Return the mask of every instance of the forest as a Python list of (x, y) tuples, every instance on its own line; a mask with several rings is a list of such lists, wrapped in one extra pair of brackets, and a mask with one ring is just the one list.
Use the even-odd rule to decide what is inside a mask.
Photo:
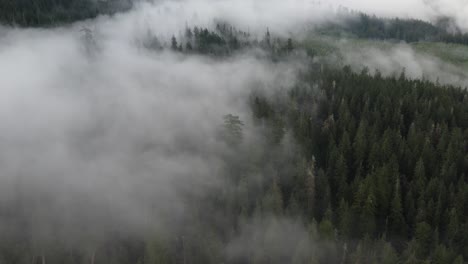
[[(85, 29), (73, 35), (73, 41), (58, 42), (67, 48), (53, 46), (61, 60), (46, 55), (37, 65), (23, 58), (35, 55), (27, 44), (25, 56), (13, 49), (9, 68), (24, 60), (29, 63), (21, 69), (51, 70), (53, 75), (36, 74), (0, 77), (0, 86), (14, 87), (3, 94), (19, 101), (17, 108), (0, 107), (0, 116), (5, 117), (5, 127), (18, 125), (19, 129), (0, 131), (0, 264), (102, 264), (187, 264), (210, 263), (243, 264), (307, 264), (347, 263), (462, 264), (468, 261), (468, 94), (467, 88), (412, 77), (404, 70), (392, 75), (384, 75), (379, 70), (357, 69), (325, 59), (311, 48), (304, 52), (301, 36), (287, 33), (276, 34), (276, 28), (265, 27), (261, 34), (226, 23), (198, 26), (183, 21), (184, 28), (166, 36), (150, 31), (140, 39), (125, 36), (125, 26), (133, 29), (139, 23), (132, 21), (114, 32)], [(449, 31), (442, 23), (434, 24), (417, 19), (383, 18), (359, 13), (345, 16), (345, 21), (322, 24), (312, 29), (324, 35), (410, 42), (444, 42), (468, 45), (468, 33)], [(24, 0), (0, 1), (0, 22), (14, 28), (54, 27), (132, 8), (131, 1), (51, 0), (30, 1)], [(43, 90), (21, 93), (27, 84), (22, 79), (32, 79)], [(202, 86), (214, 85), (209, 98), (200, 90), (179, 87), (196, 88), (200, 79)], [(241, 104), (240, 112), (223, 112), (231, 101)], [(176, 187), (151, 179), (167, 174)], [(115, 200), (117, 211), (132, 220), (130, 225), (113, 213)], [(206, 178), (196, 179), (179, 177), (185, 173), (192, 175), (209, 174)], [(213, 135), (208, 133), (212, 115), (217, 117)], [(280, 74), (294, 68), (293, 81)], [(67, 182), (67, 173), (84, 179)], [(268, 73), (281, 76), (268, 82)], [(0, 34), (0, 61), (2, 57), (3, 40)], [(243, 78), (245, 71), (258, 78)], [(170, 82), (168, 90), (162, 88), (166, 79)], [(229, 81), (220, 81), (216, 75), (220, 75)], [(160, 164), (171, 165), (175, 172)], [(41, 91), (50, 97), (43, 100)], [(0, 62), (0, 70), (8, 70)], [(53, 45), (47, 40), (42, 46)], [(108, 191), (117, 186), (118, 192)]]
[[(236, 52), (256, 48), (268, 52), (271, 59), (278, 59), (291, 53), (294, 49), (294, 44), (292, 38), (284, 38), (272, 36), (268, 29), (260, 39), (255, 38), (248, 32), (240, 30), (233, 26), (226, 23), (217, 23), (214, 31), (207, 28), (200, 28), (196, 26), (193, 28), (186, 27), (184, 34), (177, 39), (176, 35), (171, 36), (170, 49), (174, 51), (189, 54), (196, 54), (209, 55), (220, 58), (234, 55)], [(150, 41), (151, 45), (147, 46), (152, 49), (160, 49), (168, 48), (163, 45), (156, 38)]]
[[(335, 35), (354, 36), (362, 38), (393, 40), (399, 40), (407, 42), (430, 41), (438, 41), (468, 45), (468, 34), (456, 29), (449, 29), (453, 21), (445, 17), (439, 18), (435, 24), (416, 19), (400, 18), (385, 18), (345, 9), (340, 9), (339, 15), (343, 17), (344, 21), (324, 23), (316, 28), (318, 32)], [(35, 1), (25, 0), (5, 1), (0, 1), (0, 23), (29, 27), (44, 27), (57, 26), (85, 19), (93, 18), (101, 14), (111, 14), (128, 10), (133, 6), (133, 0), (39, 0)]]
[(132, 2), (127, 0), (110, 0), (106, 1), (82, 0), (37, 0), (33, 1), (29, 0), (13, 0), (15, 1), (2, 0), (0, 3), (0, 23), (4, 24), (35, 27), (60, 25), (85, 19), (93, 18), (100, 14), (111, 14), (120, 11), (128, 10), (132, 6)]
[(344, 22), (330, 22), (320, 26), (316, 30), (325, 34), (344, 36), (354, 36), (359, 38), (363, 38), (383, 40), (404, 41), (409, 43), (422, 41), (454, 43), (459, 44), (468, 45), (468, 34), (464, 33), (459, 30), (449, 30), (450, 21), (440, 19), (438, 23), (434, 24), (424, 21), (416, 19), (388, 18), (383, 18), (362, 13), (351, 13), (345, 12)]
[[(371, 75), (365, 70), (359, 73), (354, 72), (348, 67), (338, 68), (312, 63), (301, 75), (300, 80), (283, 95), (266, 96), (259, 91), (251, 93), (249, 101), (251, 115), (260, 133), (260, 138), (248, 147), (243, 141), (244, 123), (237, 115), (225, 115), (220, 136), (230, 150), (223, 158), (226, 163), (220, 176), (226, 184), (214, 188), (208, 193), (187, 199), (190, 209), (185, 217), (177, 220), (183, 223), (181, 228), (157, 233), (144, 240), (133, 237), (112, 236), (101, 242), (94, 254), (69, 251), (57, 237), (39, 251), (34, 250), (29, 239), (21, 230), (28, 229), (28, 224), (8, 234), (0, 246), (0, 263), (51, 263), (83, 263), (92, 256), (92, 263), (439, 263), (463, 263), (468, 257), (468, 223), (466, 218), (468, 193), (467, 175), (468, 167), (468, 92), (461, 88), (439, 85), (426, 81), (408, 79), (403, 71), (400, 76), (384, 77), (378, 73)], [(268, 237), (279, 231), (273, 227), (282, 219), (293, 219), (308, 227), (304, 240), (317, 242), (316, 250), (309, 249), (299, 241), (287, 246), (289, 251), (270, 252), (263, 249), (270, 247)], [(249, 221), (264, 221), (271, 224), (258, 238), (251, 237), (252, 249), (239, 255), (225, 254), (226, 242), (239, 235), (242, 226)], [(293, 141), (299, 150), (291, 152), (285, 149), (286, 141)]]

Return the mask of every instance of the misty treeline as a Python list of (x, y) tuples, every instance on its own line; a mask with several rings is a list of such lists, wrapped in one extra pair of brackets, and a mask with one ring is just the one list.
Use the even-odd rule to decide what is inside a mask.
[[(242, 145), (243, 122), (233, 115), (226, 115), (224, 137), (233, 152), (226, 156), (226, 187), (214, 190), (198, 205), (194, 205), (195, 215), (180, 233), (169, 235), (180, 239), (156, 243), (158, 255), (153, 257), (163, 263), (191, 262), (196, 263), (464, 263), (468, 256), (467, 210), (468, 188), (466, 177), (468, 170), (467, 142), (468, 136), (468, 93), (463, 89), (437, 85), (427, 81), (407, 79), (403, 72), (400, 76), (382, 77), (378, 72), (374, 77), (366, 72), (353, 73), (349, 67), (337, 70), (314, 65), (302, 75), (302, 81), (289, 90), (266, 96), (254, 91), (250, 99), (252, 115), (260, 135), (255, 144), (248, 147)], [(302, 227), (298, 235), (292, 222), (284, 223), (286, 218)], [(192, 223), (201, 224), (193, 230)]]
[[(252, 122), (247, 122), (234, 113), (219, 117), (219, 139), (226, 147), (221, 155), (222, 165), (215, 176), (216, 184), (207, 184), (207, 190), (193, 193), (180, 190), (179, 195), (184, 202), (183, 212), (173, 212), (164, 218), (150, 219), (156, 227), (143, 236), (127, 234), (124, 226), (110, 228), (104, 237), (92, 238), (92, 226), (77, 225), (77, 235), (83, 230), (86, 237), (81, 241), (69, 231), (61, 235), (59, 224), (55, 230), (36, 230), (34, 219), (28, 218), (28, 209), (6, 201), (2, 204), (1, 219), (4, 227), (14, 227), (1, 230), (0, 263), (129, 263), (403, 263), (463, 263), (468, 257), (468, 224), (466, 214), (468, 210), (468, 155), (468, 92), (460, 88), (443, 86), (422, 80), (411, 80), (404, 75), (383, 78), (379, 73), (372, 75), (365, 70), (357, 74), (348, 67), (337, 69), (313, 63), (302, 72), (295, 86), (268, 92), (258, 86), (247, 100)], [(47, 239), (41, 239), (41, 232), (47, 232)]]
[(157, 50), (170, 49), (173, 51), (188, 54), (212, 55), (216, 57), (221, 57), (230, 56), (245, 50), (257, 48), (266, 52), (270, 55), (272, 59), (277, 59), (291, 54), (295, 47), (292, 38), (284, 38), (271, 34), (268, 28), (262, 37), (254, 36), (250, 33), (236, 28), (228, 23), (217, 23), (214, 30), (196, 26), (192, 28), (187, 26), (183, 33), (178, 35), (173, 35), (170, 40), (170, 43), (166, 43), (158, 39), (158, 37), (149, 33), (143, 44), (147, 48), (151, 50)]
[[(178, 263), (451, 263), (464, 263), (468, 258), (468, 182), (468, 92), (460, 88), (407, 78), (403, 72), (400, 76), (383, 77), (380, 73), (353, 72), (350, 67), (337, 68), (311, 62), (299, 75), (296, 84), (280, 89), (266, 89), (259, 82), (245, 102), (249, 117), (236, 113), (220, 113), (216, 143), (223, 145), (219, 155), (220, 165), (202, 190), (188, 182), (171, 191), (180, 200), (144, 201), (165, 204), (166, 214), (140, 214), (137, 203), (124, 204), (122, 212), (145, 220), (144, 232), (133, 232), (126, 223), (111, 219), (117, 215), (107, 211), (109, 204), (71, 193), (64, 195), (74, 203), (59, 200), (45, 189), (21, 188), (21, 176), (12, 191), (16, 196), (0, 200), (0, 264), (53, 264), (112, 263), (135, 264)], [(200, 27), (186, 28), (184, 32), (173, 36), (169, 43), (162, 43), (151, 34), (143, 43), (149, 50), (172, 49), (172, 53), (187, 56), (194, 54), (223, 58), (239, 50), (254, 48), (265, 50), (273, 60), (288, 57), (295, 48), (293, 40), (273, 37), (268, 29), (259, 41), (248, 33), (221, 22), (212, 30)], [(82, 1), (18, 1), (0, 9), (2, 20), (12, 24), (38, 26), (95, 16), (97, 11)], [(428, 40), (436, 30), (424, 22), (409, 20), (388, 21), (364, 15), (350, 25), (352, 33), (361, 37), (400, 39), (408, 41)], [(184, 151), (201, 156), (206, 155), (184, 137), (178, 140)], [(83, 213), (71, 214), (66, 210), (47, 210), (47, 204), (62, 203), (77, 206), (74, 211)], [(156, 146), (145, 142), (134, 151), (143, 152)], [(84, 38), (87, 44), (94, 42), (91, 30), (86, 30)], [(147, 185), (157, 193), (162, 187)], [(175, 149), (167, 148), (169, 157)], [(83, 140), (93, 139), (87, 133)], [(73, 16), (66, 10), (76, 10)]]
[(61, 25), (85, 19), (93, 18), (100, 14), (111, 14), (119, 11), (128, 10), (132, 5), (132, 0), (0, 0), (0, 23), (4, 24), (30, 27)]
[[(436, 41), (468, 45), (468, 34), (464, 33), (456, 27), (454, 22), (446, 17), (442, 17), (434, 24), (416, 19), (382, 18), (341, 8), (333, 22), (329, 22), (318, 25), (317, 30), (322, 33), (335, 35), (356, 36), (360, 38), (399, 40), (408, 42), (429, 41)], [(0, 2), (0, 23), (2, 24), (26, 27), (33, 27), (56, 26), (96, 17), (100, 14), (110, 14), (131, 9), (135, 0), (33, 0), (17, 0), (13, 1), (4, 0)], [(230, 37), (231, 42), (226, 44), (235, 47), (242, 44), (242, 37), (239, 39)], [(190, 50), (190, 46), (186, 47), (187, 42), (183, 43), (179, 41), (176, 49), (186, 48)], [(205, 32), (200, 28), (201, 34), (208, 38), (213, 37), (212, 32)], [(222, 31), (217, 31), (223, 33), (223, 37), (227, 37), (226, 33), (233, 33), (226, 28)], [(212, 38), (211, 41), (221, 41)], [(204, 51), (208, 48), (203, 47)]]
[[(468, 256), (467, 226), (468, 186), (467, 182), (468, 162), (467, 148), (468, 132), (468, 93), (464, 89), (438, 85), (427, 81), (407, 79), (403, 72), (400, 76), (383, 77), (378, 73), (371, 75), (365, 70), (354, 74), (348, 66), (341, 69), (327, 69), (317, 64), (303, 74), (303, 83), (299, 83), (285, 94), (270, 96), (253, 93), (250, 100), (251, 110), (256, 124), (262, 129), (263, 145), (260, 157), (249, 152), (241, 154), (245, 159), (240, 164), (248, 168), (232, 169), (231, 182), (236, 188), (226, 193), (221, 192), (212, 198), (215, 202), (211, 210), (216, 213), (219, 200), (225, 199), (224, 215), (229, 212), (225, 220), (235, 229), (219, 239), (231, 241), (228, 234), (252, 218), (267, 225), (263, 234), (252, 234), (244, 241), (249, 249), (230, 259), (221, 258), (213, 262), (255, 263), (464, 263)], [(268, 229), (269, 219), (294, 219), (304, 226), (308, 237), (289, 240), (287, 235), (278, 246), (274, 240), (287, 226), (272, 230)], [(284, 149), (284, 143), (294, 140), (299, 150)], [(263, 168), (268, 168), (260, 179), (250, 175)], [(273, 163), (260, 165), (262, 160)], [(210, 223), (210, 216), (202, 222)]]
[(459, 44), (468, 45), (468, 34), (462, 32), (454, 26), (453, 22), (446, 18), (442, 18), (435, 24), (416, 19), (388, 18), (383, 18), (367, 14), (350, 12), (346, 10), (341, 10), (340, 15), (343, 19), (342, 21), (330, 22), (318, 26), (316, 30), (321, 33), (348, 37), (352, 36), (360, 38), (384, 40), (393, 40), (409, 42), (418, 42), (422, 41), (454, 43)]

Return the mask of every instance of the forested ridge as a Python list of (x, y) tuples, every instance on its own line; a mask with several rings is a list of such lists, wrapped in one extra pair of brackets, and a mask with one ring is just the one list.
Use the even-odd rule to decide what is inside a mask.
[[(269, 201), (267, 206), (261, 206), (252, 199), (250, 205), (252, 212), (266, 210), (275, 214), (298, 217), (307, 223), (314, 231), (311, 239), (334, 241), (335, 248), (326, 248), (322, 255), (309, 256), (308, 263), (425, 263), (463, 263), (468, 254), (466, 213), (467, 209), (468, 187), (466, 180), (468, 168), (467, 141), (468, 137), (467, 92), (459, 88), (441, 87), (427, 81), (409, 80), (404, 75), (386, 78), (379, 75), (371, 76), (365, 71), (359, 74), (346, 67), (341, 70), (320, 70), (307, 72), (304, 77), (310, 86), (299, 86), (292, 89), (289, 94), (290, 101), (285, 104), (254, 96), (252, 100), (253, 113), (258, 122), (269, 127), (268, 142), (279, 142), (284, 134), (290, 131), (301, 147), (302, 155), (293, 158), (298, 170), (285, 176), (279, 170), (277, 178), (267, 181), (262, 201)], [(312, 90), (313, 83), (322, 88)], [(294, 256), (303, 260), (307, 256)]]
[[(389, 77), (352, 72), (350, 68), (336, 69), (313, 63), (301, 76), (301, 80), (285, 94), (280, 91), (272, 96), (266, 96), (259, 90), (252, 93), (250, 99), (251, 113), (260, 137), (254, 142), (244, 142), (244, 122), (236, 115), (226, 115), (219, 134), (229, 150), (222, 158), (225, 162), (221, 180), (226, 183), (214, 187), (201, 196), (187, 198), (188, 210), (185, 217), (173, 220), (180, 224), (177, 228), (154, 233), (145, 240), (133, 237), (115, 235), (107, 238), (89, 252), (75, 251), (63, 246), (61, 241), (52, 239), (37, 251), (27, 234), (28, 222), (21, 222), (23, 226), (19, 231), (11, 230), (0, 246), (1, 263), (41, 263), (82, 263), (92, 258), (92, 263), (348, 263), (463, 263), (468, 257), (468, 225), (466, 216), (468, 193), (467, 175), (468, 167), (468, 93), (465, 89), (438, 85), (427, 81), (407, 79), (404, 75)], [(307, 227), (307, 232), (274, 250), (275, 233), (294, 232), (294, 227), (284, 223), (292, 219)], [(240, 236), (245, 236), (246, 249), (239, 253), (229, 251), (232, 240)], [(243, 234), (245, 227), (261, 223), (252, 234)]]
[(241, 30), (227, 23), (217, 23), (214, 29), (194, 26), (193, 28), (187, 26), (182, 34), (172, 36), (169, 43), (164, 43), (155, 36), (150, 34), (143, 42), (143, 46), (149, 50), (158, 51), (170, 49), (175, 52), (187, 55), (191, 55), (195, 54), (209, 56), (213, 58), (224, 58), (238, 54), (240, 52), (252, 49), (256, 49), (264, 51), (269, 55), (271, 59), (276, 60), (291, 54), (295, 50), (297, 43), (294, 42), (292, 38), (287, 38), (275, 36), (270, 33), (269, 29), (261, 36), (252, 36), (251, 33)]
[[(468, 45), (468, 35), (457, 29), (451, 29), (451, 21), (446, 18), (442, 18), (435, 24), (420, 20), (415, 19), (383, 18), (358, 12), (352, 12), (345, 10), (341, 10), (342, 21), (338, 22), (330, 22), (319, 25), (317, 29), (320, 33), (349, 36), (356, 36), (360, 38), (395, 40), (410, 42), (426, 41), (454, 43)], [(70, 23), (81, 20), (95, 17), (100, 14), (112, 14), (116, 12), (129, 10), (133, 4), (133, 0), (17, 0), (13, 1), (5, 0), (0, 0), (0, 23), (10, 25), (16, 25), (25, 27), (54, 26)]]
[(418, 42), (422, 41), (454, 43), (468, 45), (468, 34), (464, 33), (458, 29), (450, 30), (450, 21), (442, 19), (436, 24), (432, 24), (428, 22), (416, 19), (386, 18), (379, 17), (362, 13), (345, 13), (343, 15), (343, 21), (337, 22), (329, 22), (317, 27), (317, 31), (322, 33), (347, 37), (353, 37), (382, 40), (389, 40), (411, 42)]
[(403, 73), (400, 77), (383, 78), (378, 74), (373, 77), (364, 72), (360, 74), (353, 73), (346, 67), (340, 71), (325, 71), (321, 77), (323, 97), (318, 110), (317, 119), (311, 118), (300, 109), (308, 95), (307, 89), (296, 88), (290, 93), (299, 108), (285, 119), (290, 122), (295, 135), (308, 157), (313, 156), (315, 172), (315, 202), (313, 212), (314, 218), (321, 222), (328, 221), (337, 229), (340, 239), (355, 241), (359, 240), (354, 257), (363, 258), (368, 262), (385, 262), (384, 259), (372, 261), (372, 256), (359, 256), (360, 250), (372, 252), (372, 247), (364, 250), (367, 239), (386, 239), (400, 253), (402, 261), (411, 263), (426, 259), (436, 263), (451, 263), (458, 254), (467, 258), (466, 229), (467, 194), (466, 174), (468, 170), (467, 141), (467, 94), (465, 90), (448, 87), (439, 87), (427, 81), (407, 80)]
[[(276, 37), (268, 28), (262, 36), (256, 36), (227, 24), (217, 23), (213, 29), (202, 27), (188, 27), (165, 42), (150, 33), (138, 44), (138, 56), (150, 56), (161, 53), (175, 57), (178, 64), (185, 59), (205, 59), (210, 63), (231, 59), (245, 51), (265, 64), (279, 64), (301, 56), (301, 66), (294, 82), (285, 87), (264, 87), (263, 83), (254, 83), (248, 98), (244, 98), (248, 116), (237, 113), (219, 113), (219, 122), (215, 142), (220, 149), (214, 181), (203, 184), (204, 189), (191, 192), (184, 182), (174, 191), (184, 208), (175, 207), (176, 201), (160, 201), (168, 212), (157, 219), (147, 212), (133, 218), (145, 218), (144, 232), (132, 230), (117, 220), (109, 219), (107, 200), (98, 205), (76, 203), (109, 222), (104, 231), (93, 230), (92, 216), (57, 213), (57, 223), (38, 224), (32, 215), (44, 220), (56, 217), (44, 217), (40, 205), (47, 205), (48, 199), (54, 199), (54, 193), (25, 194), (17, 190), (11, 200), (0, 199), (0, 264), (49, 264), (114, 263), (118, 264), (277, 263), (349, 263), (462, 264), (468, 259), (468, 91), (464, 88), (411, 78), (403, 72), (392, 77), (364, 69), (360, 73), (348, 66), (329, 65), (312, 52), (302, 53), (300, 40), (289, 37)], [(74, 1), (68, 0), (12, 1), (0, 0), (0, 22), (20, 26), (51, 26), (94, 17), (102, 13), (112, 13), (128, 5), (123, 0), (117, 9), (111, 2), (84, 0)], [(344, 24), (328, 24), (318, 30), (326, 34), (351, 35), (363, 38), (401, 40), (409, 42), (438, 41), (468, 44), (466, 34), (449, 32), (441, 26), (417, 20), (383, 19), (360, 14)], [(84, 30), (84, 42), (87, 67), (92, 66), (100, 48), (98, 39), (91, 30)], [(181, 137), (182, 153), (205, 157), (187, 139)], [(147, 142), (132, 142), (143, 152), (159, 147)], [(137, 204), (123, 204), (130, 214), (138, 212)], [(84, 138), (101, 133), (99, 124), (96, 130), (86, 131)], [(162, 150), (172, 158), (177, 147)], [(68, 230), (62, 220), (74, 224), (75, 230)], [(108, 108), (114, 111), (121, 107), (119, 103)], [(94, 154), (83, 151), (82, 156)], [(43, 225), (51, 230), (40, 230)], [(79, 80), (86, 84), (87, 77)]]
[(34, 27), (43, 26), (49, 26), (60, 25), (86, 19), (93, 18), (100, 14), (109, 14), (129, 9), (133, 2), (126, 0), (0, 0), (0, 23), (9, 25), (30, 26)]

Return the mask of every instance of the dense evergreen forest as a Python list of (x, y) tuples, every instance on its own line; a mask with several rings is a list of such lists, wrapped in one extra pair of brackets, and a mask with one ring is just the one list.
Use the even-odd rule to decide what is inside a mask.
[[(350, 68), (336, 69), (313, 63), (301, 76), (301, 80), (293, 87), (289, 87), (286, 93), (279, 91), (274, 96), (266, 96), (260, 90), (252, 92), (249, 105), (259, 136), (255, 142), (245, 142), (243, 134), (245, 124), (237, 115), (225, 115), (219, 134), (229, 150), (222, 159), (226, 162), (220, 176), (225, 183), (195, 197), (186, 197), (189, 210), (183, 218), (177, 218), (178, 228), (156, 232), (145, 240), (116, 234), (102, 241), (91, 251), (74, 251), (63, 241), (51, 239), (47, 245), (35, 246), (24, 231), (29, 229), (26, 221), (18, 231), (10, 230), (0, 245), (0, 263), (35, 263), (463, 263), (468, 257), (468, 224), (466, 214), (468, 210), (468, 92), (460, 88), (439, 85), (426, 81), (408, 79), (404, 75), (389, 77), (352, 72)], [(275, 233), (288, 232), (281, 222), (293, 220), (309, 228), (301, 240), (293, 240), (274, 250)], [(244, 249), (241, 253), (229, 251), (229, 245), (247, 225), (259, 222), (264, 230), (257, 234), (244, 234), (248, 250)]]
[(442, 20), (435, 25), (424, 21), (415, 19), (385, 18), (381, 18), (361, 13), (357, 14), (352, 14), (346, 13), (342, 14), (345, 20), (338, 23), (330, 22), (318, 27), (318, 31), (327, 34), (343, 36), (353, 36), (361, 38), (377, 39), (382, 40), (396, 40), (409, 42), (430, 41), (453, 43), (468, 45), (468, 34), (465, 34), (458, 30), (451, 32), (448, 28), (447, 21)]
[(129, 9), (133, 2), (126, 0), (0, 0), (0, 23), (3, 24), (25, 26), (47, 26), (60, 25), (73, 22), (84, 19), (93, 18), (100, 14), (108, 14)]
[[(308, 208), (306, 176), (282, 190), (285, 204), (298, 201), (303, 213), (309, 211), (320, 227), (328, 226), (337, 231), (334, 235), (338, 241), (350, 241), (347, 249), (356, 250), (348, 256), (351, 263), (395, 263), (397, 254), (403, 263), (414, 263), (423, 260), (439, 263), (462, 262), (468, 252), (466, 219), (468, 190), (466, 180), (468, 171), (467, 134), (467, 91), (451, 87), (439, 87), (429, 82), (407, 79), (403, 73), (400, 77), (384, 78), (379, 75), (371, 76), (365, 72), (356, 74), (346, 67), (342, 70), (325, 70), (315, 79), (308, 72), (305, 78), (319, 85), (321, 95), (315, 117), (309, 113), (310, 102), (318, 99), (311, 88), (297, 87), (290, 91), (290, 104), (281, 110), (275, 103), (255, 97), (253, 106), (255, 116), (263, 120), (285, 120), (303, 149), (304, 158), (313, 169), (309, 176), (314, 178), (313, 206)], [(390, 242), (396, 255), (385, 250), (379, 253), (379, 239)]]
[[(345, 19), (339, 23), (331, 22), (319, 26), (318, 31), (326, 34), (356, 36), (360, 38), (382, 39), (393, 40), (400, 40), (408, 42), (429, 41), (438, 41), (468, 45), (468, 34), (465, 34), (458, 30), (448, 30), (450, 22), (445, 19), (441, 19), (437, 24), (433, 24), (420, 20), (413, 19), (385, 18), (380, 18), (373, 15), (345, 11), (339, 15)], [(2, 0), (0, 3), (0, 23), (9, 25), (28, 26), (32, 27), (61, 25), (81, 20), (95, 17), (100, 14), (111, 14), (120, 11), (129, 10), (132, 6), (132, 0), (39, 0), (35, 1), (29, 0), (18, 0), (12, 1)], [(223, 34), (229, 33), (225, 27)], [(232, 42), (230, 45), (238, 45), (239, 43)], [(201, 31), (202, 35), (208, 32)]]
[[(371, 76), (366, 72), (354, 73), (347, 67), (340, 69), (324, 69), (318, 65), (304, 73), (304, 82), (290, 89), (287, 102), (281, 96), (269, 98), (254, 93), (251, 98), (252, 113), (258, 125), (264, 129), (265, 144), (261, 157), (248, 153), (242, 153), (246, 158), (229, 181), (238, 186), (232, 194), (217, 196), (225, 199), (223, 213), (233, 229), (246, 218), (290, 217), (295, 218), (309, 226), (309, 239), (323, 244), (318, 253), (297, 245), (290, 256), (266, 255), (261, 246), (253, 249), (247, 259), (237, 260), (243, 263), (463, 263), (468, 254), (467, 213), (468, 186), (466, 181), (468, 169), (467, 141), (468, 137), (468, 92), (459, 88), (438, 86), (430, 82), (407, 79), (404, 74), (394, 77)], [(292, 136), (302, 151), (278, 158), (274, 151), (280, 150), (288, 136)], [(271, 177), (257, 179), (250, 176), (257, 169), (274, 166)], [(239, 124), (232, 134), (237, 135), (241, 123), (227, 119), (228, 127)], [(218, 212), (218, 202), (210, 211)], [(258, 161), (273, 162), (268, 166)], [(211, 222), (208, 216), (202, 223)]]
[[(84, 246), (77, 241), (75, 245), (52, 231), (46, 242), (36, 241), (33, 232), (35, 223), (13, 205), (9, 207), (1, 203), (0, 218), (15, 228), (6, 230), (0, 225), (0, 264), (119, 263), (125, 264), (190, 263), (352, 263), (463, 264), (468, 260), (468, 95), (467, 89), (407, 78), (403, 71), (399, 76), (384, 77), (379, 73), (355, 72), (348, 66), (342, 68), (317, 62), (314, 58), (308, 58), (309, 64), (300, 72), (296, 84), (270, 94), (256, 86), (246, 100), (253, 123), (247, 122), (235, 113), (220, 113), (219, 140), (227, 150), (223, 154), (218, 178), (221, 183), (210, 187), (209, 191), (192, 196), (183, 197), (186, 208), (183, 215), (171, 215), (172, 229), (157, 229), (144, 236), (123, 235), (117, 231)], [(170, 49), (178, 55), (189, 56), (193, 55), (224, 59), (242, 50), (257, 49), (265, 53), (270, 64), (295, 56), (297, 43), (291, 38), (274, 37), (268, 30), (258, 39), (227, 24), (218, 24), (215, 29), (188, 27), (182, 34), (173, 36), (169, 43), (163, 43), (153, 36), (142, 43), (150, 50)], [(126, 7), (129, 2), (121, 1), (117, 9), (109, 2), (76, 0), (0, 1), (0, 23), (25, 26), (45, 26), (94, 17), (100, 13), (111, 13)], [(362, 14), (343, 24), (328, 24), (318, 30), (330, 34), (349, 34), (362, 38), (403, 40), (408, 42), (427, 41), (441, 41), (468, 45), (468, 35), (459, 33), (449, 33), (446, 29), (419, 20), (383, 19)], [(246, 130), (257, 132), (253, 142), (245, 134)], [(92, 32), (85, 32), (87, 41), (93, 41)], [(287, 241), (277, 241), (287, 236)]]
[(173, 35), (169, 43), (164, 43), (156, 37), (151, 35), (142, 43), (144, 47), (150, 50), (159, 51), (165, 49), (169, 49), (175, 52), (188, 55), (192, 54), (207, 55), (215, 58), (224, 58), (249, 49), (256, 49), (264, 51), (274, 60), (276, 60), (292, 53), (296, 45), (291, 38), (284, 38), (272, 35), (268, 29), (266, 31), (264, 35), (259, 37), (253, 36), (248, 32), (239, 29), (227, 23), (217, 23), (214, 30), (206, 28), (201, 28), (196, 26), (192, 28), (188, 27), (185, 29), (184, 33), (178, 36)]

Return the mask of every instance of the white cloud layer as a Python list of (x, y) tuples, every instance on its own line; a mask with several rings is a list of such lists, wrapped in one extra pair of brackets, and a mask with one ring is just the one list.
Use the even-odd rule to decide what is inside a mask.
[[(466, 26), (466, 4), (456, 0), (422, 3), (415, 0), (372, 1), (354, 0), (325, 2), (298, 0), (189, 0), (140, 5), (130, 12), (78, 23), (69, 27), (53, 29), (22, 29), (0, 28), (0, 194), (2, 206), (15, 206), (20, 203), (27, 217), (36, 228), (38, 238), (45, 239), (55, 228), (67, 235), (79, 225), (87, 226), (80, 235), (102, 234), (109, 227), (109, 219), (135, 228), (145, 226), (150, 216), (183, 207), (175, 190), (185, 188), (195, 191), (202, 190), (204, 185), (216, 180), (214, 176), (220, 164), (219, 154), (222, 150), (214, 137), (225, 113), (239, 114), (247, 119), (245, 99), (253, 85), (276, 87), (287, 86), (294, 82), (294, 67), (288, 64), (271, 64), (247, 55), (220, 61), (197, 57), (189, 58), (168, 52), (156, 54), (142, 49), (137, 43), (149, 30), (166, 40), (172, 35), (182, 31), (186, 25), (210, 25), (214, 19), (224, 19), (252, 32), (263, 32), (269, 27), (280, 33), (300, 30), (304, 23), (311, 23), (325, 19), (335, 7), (341, 4), (356, 9), (387, 15), (416, 16), (427, 19), (437, 13), (453, 15), (461, 25)], [(82, 38), (81, 27), (90, 27), (98, 46), (91, 57), (88, 44)], [(392, 62), (374, 61), (375, 66), (392, 68)], [(13, 229), (10, 222), (1, 222), (3, 230)], [(395, 52), (399, 57), (412, 59), (411, 54)]]

